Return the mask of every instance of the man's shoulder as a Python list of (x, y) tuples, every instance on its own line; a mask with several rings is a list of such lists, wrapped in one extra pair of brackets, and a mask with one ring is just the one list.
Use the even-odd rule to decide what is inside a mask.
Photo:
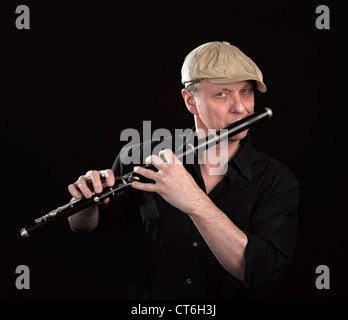
[[(122, 148), (119, 153), (119, 156), (123, 158), (131, 157), (135, 155), (139, 156), (139, 160), (142, 161), (146, 159), (146, 155), (143, 151), (148, 149), (151, 150), (162, 141), (160, 140), (149, 140), (147, 141), (130, 145), (127, 145)], [(139, 164), (141, 163), (136, 163)]]
[(119, 152), (114, 162), (113, 167), (114, 172), (118, 171), (118, 174), (124, 174), (132, 171), (134, 166), (139, 165), (145, 165), (145, 161), (147, 157), (154, 154), (158, 154), (160, 150), (165, 149), (173, 149), (175, 140), (175, 136), (170, 136), (162, 138), (149, 140), (143, 142), (125, 145)]

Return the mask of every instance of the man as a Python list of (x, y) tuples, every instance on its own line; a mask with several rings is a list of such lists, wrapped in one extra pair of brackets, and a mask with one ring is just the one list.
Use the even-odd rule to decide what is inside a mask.
[[(295, 248), (297, 221), (298, 185), (290, 170), (277, 161), (253, 148), (247, 130), (229, 139), (226, 147), (216, 146), (217, 155), (227, 154), (224, 169), (215, 173), (216, 164), (205, 154), (205, 161), (189, 164), (181, 163), (172, 151), (167, 149), (146, 158), (146, 164), (151, 164), (158, 170), (154, 170), (135, 164), (125, 165), (119, 160), (130, 152), (130, 148), (122, 150), (115, 161), (112, 170), (90, 171), (68, 187), (71, 194), (74, 198), (91, 197), (93, 189), (98, 193), (102, 191), (103, 185), (113, 186), (116, 176), (121, 176), (133, 170), (141, 176), (152, 181), (134, 181), (131, 188), (109, 204), (96, 206), (68, 218), (73, 231), (82, 231), (129, 226), (136, 238), (136, 260), (133, 265), (129, 297), (137, 299), (235, 299), (264, 292), (279, 278), (291, 260)], [(182, 82), (185, 86), (182, 93), (187, 109), (194, 117), (198, 138), (208, 135), (211, 130), (219, 130), (254, 113), (254, 87), (262, 92), (266, 91), (261, 72), (254, 62), (238, 49), (226, 42), (210, 42), (200, 46), (187, 55), (182, 68)], [(146, 144), (157, 145), (152, 141), (131, 148), (132, 153), (141, 153)], [(187, 136), (184, 144), (192, 138)]]

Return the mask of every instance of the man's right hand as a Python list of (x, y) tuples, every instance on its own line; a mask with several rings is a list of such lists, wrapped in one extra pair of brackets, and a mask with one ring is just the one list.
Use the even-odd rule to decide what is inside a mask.
[[(98, 170), (92, 170), (88, 171), (85, 175), (81, 175), (76, 182), (69, 185), (68, 189), (71, 195), (76, 199), (87, 198), (91, 198), (93, 192), (97, 193), (101, 193), (104, 187), (109, 186), (107, 187), (112, 187), (115, 182), (115, 177), (113, 172), (110, 168), (105, 170), (96, 171)], [(104, 204), (108, 203), (110, 199), (104, 199), (102, 203)]]

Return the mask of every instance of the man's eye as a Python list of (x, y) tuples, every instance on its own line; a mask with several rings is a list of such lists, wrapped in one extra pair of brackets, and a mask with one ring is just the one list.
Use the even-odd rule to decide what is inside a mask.
[(247, 93), (251, 92), (251, 89), (244, 89), (243, 88), (242, 93)]
[(223, 92), (221, 92), (216, 95), (219, 97), (224, 97), (226, 94)]

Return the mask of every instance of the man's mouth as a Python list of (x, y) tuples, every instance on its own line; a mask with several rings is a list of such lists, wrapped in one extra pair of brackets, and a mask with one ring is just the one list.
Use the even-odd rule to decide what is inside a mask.
[(227, 124), (227, 126), (230, 126), (239, 121), (247, 117), (245, 116), (246, 117), (242, 117), (238, 119), (233, 121), (233, 122)]

